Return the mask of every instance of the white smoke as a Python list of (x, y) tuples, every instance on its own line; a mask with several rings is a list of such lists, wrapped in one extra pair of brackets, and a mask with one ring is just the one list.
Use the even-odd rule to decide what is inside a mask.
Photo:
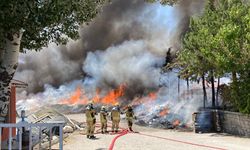
[[(61, 99), (68, 99), (79, 85), (83, 90), (84, 95), (91, 99), (95, 95), (96, 89), (101, 89), (103, 95), (110, 90), (116, 88), (121, 84), (126, 84), (125, 99), (129, 102), (137, 95), (145, 95), (152, 91), (159, 91), (157, 100), (153, 103), (155, 107), (151, 107), (147, 113), (159, 111), (157, 106), (170, 106), (173, 113), (183, 116), (182, 120), (186, 122), (190, 121), (190, 116), (191, 112), (196, 111), (201, 105), (202, 96), (190, 97), (181, 97), (186, 89), (178, 94), (177, 89), (177, 75), (171, 73), (165, 74), (161, 74), (161, 67), (165, 62), (165, 56), (168, 48), (173, 47), (175, 51), (180, 45), (179, 39), (185, 25), (181, 24), (183, 20), (187, 21), (187, 18), (195, 12), (187, 11), (195, 6), (199, 6), (204, 2), (196, 3), (190, 3), (186, 11), (182, 5), (175, 7), (168, 7), (157, 4), (152, 5), (146, 4), (141, 0), (137, 0), (135, 10), (131, 10), (134, 3), (130, 0), (127, 5), (125, 11), (117, 11), (121, 14), (114, 14), (115, 19), (110, 22), (104, 22), (106, 17), (110, 17), (106, 14), (112, 14), (112, 11), (108, 10), (107, 13), (99, 18), (90, 26), (85, 30), (81, 31), (82, 37), (79, 41), (72, 41), (66, 46), (58, 47), (53, 44), (40, 52), (29, 52), (21, 57), (19, 70), (16, 75), (17, 79), (30, 83), (28, 92), (24, 91), (18, 94), (18, 103), (19, 109), (29, 109), (39, 107), (43, 105), (50, 105), (60, 103)], [(112, 8), (116, 6), (122, 7), (124, 0), (116, 0), (110, 7)], [(136, 109), (138, 114), (144, 106), (142, 105)], [(80, 79), (83, 72), (87, 74), (84, 78)], [(185, 81), (181, 81), (181, 87), (185, 87), (184, 85)], [(166, 87), (160, 87), (163, 81)], [(30, 91), (39, 93), (33, 94), (29, 93)], [(104, 37), (107, 32), (107, 39)], [(175, 12), (179, 12), (176, 16)], [(96, 32), (94, 27), (97, 27)]]
[[(186, 81), (178, 79), (178, 74), (172, 71), (167, 73), (161, 74), (161, 78), (166, 84), (158, 90), (157, 95), (157, 100), (150, 100), (136, 107), (135, 111), (139, 118), (147, 123), (152, 122), (155, 117), (160, 117), (156, 119), (157, 123), (166, 123), (167, 121), (171, 122), (171, 123), (177, 119), (182, 123), (187, 124), (185, 125), (190, 125), (192, 121), (192, 114), (196, 111), (203, 106), (203, 97), (201, 89), (201, 85), (193, 82), (189, 84), (189, 89), (188, 89)], [(162, 116), (159, 115), (162, 110), (167, 109), (168, 113), (166, 115)], [(179, 83), (179, 89), (177, 88)], [(209, 98), (210, 96), (209, 92), (208, 94)], [(178, 70), (173, 70), (176, 71)]]
[(154, 88), (159, 85), (160, 69), (164, 62), (164, 57), (157, 56), (149, 51), (149, 47), (145, 41), (127, 41), (120, 45), (111, 47), (104, 51), (100, 51), (92, 52), (88, 53), (87, 57), (84, 63), (83, 69), (87, 74), (91, 76), (94, 83), (97, 87), (102, 88), (108, 88), (112, 83), (115, 86), (119, 85), (123, 83), (131, 84), (133, 85), (126, 85), (132, 88), (132, 86), (139, 86), (139, 83), (141, 87), (148, 88)]

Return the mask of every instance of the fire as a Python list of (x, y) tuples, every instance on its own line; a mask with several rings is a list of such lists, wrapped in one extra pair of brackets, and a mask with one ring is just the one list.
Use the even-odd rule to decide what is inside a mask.
[(150, 92), (148, 96), (150, 100), (156, 100), (157, 98), (157, 92), (153, 93), (155, 92), (151, 92), (151, 94)]
[(101, 103), (106, 104), (110, 104), (114, 105), (114, 104), (118, 103), (119, 96), (120, 97), (124, 95), (125, 87), (125, 85), (120, 85), (119, 88), (111, 91), (105, 96), (101, 99)]
[(152, 92), (147, 95), (148, 96), (142, 97), (136, 97), (131, 103), (131, 105), (135, 105), (146, 104), (151, 104), (151, 102), (156, 100), (157, 98), (157, 93), (159, 92)]
[(77, 88), (70, 97), (70, 98), (62, 100), (61, 103), (62, 104), (72, 104), (70, 105), (79, 104), (86, 104), (88, 100), (86, 96), (84, 96), (83, 91), (80, 87), (77, 87)]
[(166, 116), (169, 112), (169, 109), (168, 108), (164, 108), (161, 112), (160, 110), (159, 116), (164, 117), (162, 116)]
[(174, 120), (172, 124), (173, 124), (174, 128), (175, 127), (180, 125), (180, 120), (176, 119), (177, 120)]
[[(93, 103), (111, 104), (113, 105), (117, 103), (118, 103), (119, 98), (124, 95), (125, 87), (125, 85), (123, 84), (116, 89), (112, 90), (109, 92), (103, 97), (100, 96), (101, 91), (100, 89), (96, 89), (96, 93), (95, 94), (92, 98)], [(62, 100), (61, 99), (61, 104), (68, 104), (72, 105), (79, 104), (88, 104), (86, 103), (90, 100), (85, 96), (84, 90), (80, 87), (77, 87), (75, 91), (73, 92), (69, 98)]]
[(93, 102), (95, 103), (99, 103), (100, 101), (100, 96), (99, 95), (101, 91), (99, 90), (101, 89), (96, 89), (96, 94), (93, 98)]

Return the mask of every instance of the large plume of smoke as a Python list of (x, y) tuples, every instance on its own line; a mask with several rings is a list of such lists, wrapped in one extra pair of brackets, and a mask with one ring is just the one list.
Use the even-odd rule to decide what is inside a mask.
[[(79, 33), (81, 38), (77, 41), (71, 41), (65, 46), (57, 46), (52, 44), (40, 52), (35, 52), (31, 51), (20, 57), (20, 63), (15, 78), (28, 83), (29, 85), (28, 89), (19, 94), (19, 106), (25, 106), (25, 109), (34, 108), (36, 104), (41, 103), (46, 104), (56, 104), (60, 100), (70, 97), (70, 95), (77, 87), (81, 86), (89, 99), (95, 94), (97, 88), (100, 89), (103, 95), (110, 90), (122, 84), (126, 84), (125, 96), (126, 100), (131, 100), (138, 95), (142, 96), (151, 91), (159, 91), (157, 100), (154, 105), (167, 105), (171, 107), (173, 111), (180, 111), (179, 113), (184, 116), (183, 121), (187, 122), (187, 118), (190, 118), (191, 111), (199, 107), (201, 103), (195, 100), (201, 99), (199, 95), (188, 102), (186, 101), (177, 101), (181, 98), (177, 93), (177, 75), (171, 73), (161, 74), (161, 67), (164, 63), (167, 49), (172, 46), (173, 53), (181, 47), (180, 43), (181, 35), (187, 30), (190, 16), (201, 12), (204, 5), (204, 0), (183, 0), (176, 7), (162, 6), (159, 4), (150, 4), (146, 3), (142, 0), (113, 0), (111, 4), (107, 5), (100, 14), (92, 23), (80, 29)], [(167, 83), (166, 87), (160, 87), (162, 81)], [(141, 108), (144, 109), (143, 105), (136, 110), (138, 114)], [(156, 112), (157, 107), (154, 107), (152, 112)], [(192, 106), (192, 109), (188, 108)]]
[(121, 45), (108, 48), (106, 51), (101, 51), (93, 52), (89, 53), (85, 61), (83, 68), (90, 77), (85, 78), (84, 84), (88, 87), (93, 87), (95, 91), (96, 88), (101, 89), (110, 90), (110, 88), (114, 88), (122, 84), (126, 84), (126, 94), (127, 98), (133, 98), (137, 94), (142, 94), (150, 90), (155, 90), (159, 88), (160, 68), (164, 62), (163, 58), (149, 51), (149, 47), (152, 51), (153, 47), (146, 41), (135, 41), (133, 40), (122, 43)]
[[(78, 79), (82, 79), (86, 75), (85, 70), (81, 70), (88, 67), (81, 67), (89, 51), (104, 50), (108, 49), (108, 47), (124, 43), (124, 41), (136, 40), (145, 40), (149, 43), (155, 43), (144, 47), (144, 51), (150, 51), (164, 57), (166, 49), (173, 46), (176, 50), (180, 46), (179, 42), (180, 36), (188, 27), (187, 23), (190, 16), (202, 10), (204, 1), (190, 0), (182, 0), (179, 5), (173, 8), (169, 8), (169, 14), (165, 18), (155, 19), (155, 18), (163, 16), (157, 16), (160, 7), (159, 4), (150, 4), (146, 3), (142, 0), (113, 0), (112, 3), (105, 6), (103, 10), (98, 17), (94, 19), (92, 23), (80, 29), (80, 34), (81, 38), (77, 41), (71, 41), (65, 46), (59, 46), (51, 45), (40, 52), (35, 52), (31, 51), (26, 54), (21, 55), (18, 70), (14, 77), (30, 84), (26, 92), (31, 93), (43, 92), (46, 83), (58, 88), (62, 84)], [(109, 84), (111, 88), (116, 85), (121, 80), (113, 81), (117, 79), (114, 69), (114, 78), (112, 81), (104, 75), (100, 75), (98, 83), (105, 84), (106, 88)], [(127, 70), (127, 76), (131, 75), (127, 81), (126, 79), (127, 84), (131, 84), (139, 77), (133, 78), (136, 76), (132, 73), (128, 72), (132, 70)], [(149, 86), (142, 87), (145, 85), (143, 81), (139, 81), (140, 86), (136, 87), (140, 92)], [(143, 75), (143, 69), (140, 69), (140, 74)], [(146, 59), (141, 56), (136, 59)], [(166, 24), (173, 24), (167, 28)], [(149, 78), (146, 80), (157, 80), (155, 79)], [(157, 46), (157, 52), (153, 51)], [(146, 72), (150, 68), (144, 68)], [(126, 52), (124, 50), (120, 57)], [(152, 88), (157, 84), (152, 84)], [(103, 71), (98, 73), (107, 73)], [(156, 63), (152, 60), (153, 65)], [(131, 67), (124, 64), (124, 66)], [(130, 51), (134, 51), (131, 48)], [(96, 55), (93, 52), (92, 55)], [(88, 57), (91, 57), (90, 53)], [(89, 64), (86, 61), (85, 64)], [(86, 72), (90, 73), (89, 70)]]

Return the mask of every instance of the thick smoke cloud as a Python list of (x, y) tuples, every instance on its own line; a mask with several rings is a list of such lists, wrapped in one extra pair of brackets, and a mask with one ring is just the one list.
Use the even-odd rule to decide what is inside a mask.
[(126, 96), (132, 96), (126, 98), (133, 98), (136, 94), (140, 94), (147, 93), (146, 89), (147, 90), (154, 90), (158, 89), (159, 84), (160, 72), (160, 68), (164, 62), (163, 58), (155, 55), (148, 49), (153, 47), (151, 45), (150, 47), (146, 41), (135, 41), (134, 40), (125, 42), (118, 46), (114, 46), (109, 48), (105, 51), (101, 51), (93, 52), (89, 53), (85, 61), (83, 68), (88, 74), (91, 78), (85, 78), (85, 82), (86, 87), (93, 87), (95, 91), (96, 88), (100, 89), (111, 90), (108, 88), (113, 88), (117, 87), (122, 84), (126, 84)]
[[(98, 17), (93, 20), (88, 26), (84, 25), (80, 32), (80, 39), (77, 41), (71, 41), (65, 46), (56, 46), (52, 44), (40, 52), (35, 52), (31, 51), (20, 56), (20, 63), (15, 78), (26, 82), (30, 85), (27, 90), (28, 93), (36, 93), (44, 90), (44, 85), (47, 84), (57, 87), (63, 84), (79, 79), (83, 79), (87, 74), (92, 78), (86, 78), (85, 82), (88, 80), (95, 79), (95, 87), (107, 88), (111, 88), (123, 82), (136, 89), (135, 91), (142, 91), (146, 89), (157, 88), (158, 84), (157, 79), (159, 75), (159, 66), (163, 61), (166, 50), (171, 47), (177, 50), (180, 46), (179, 42), (181, 34), (187, 29), (189, 17), (194, 14), (201, 11), (204, 3), (204, 0), (184, 0), (177, 6), (173, 8), (165, 8), (157, 4), (148, 4), (141, 0), (113, 0), (111, 4), (105, 6), (103, 10)], [(159, 15), (159, 11), (165, 11), (170, 14)], [(99, 68), (90, 68), (97, 64)], [(103, 65), (101, 61), (107, 61)]]

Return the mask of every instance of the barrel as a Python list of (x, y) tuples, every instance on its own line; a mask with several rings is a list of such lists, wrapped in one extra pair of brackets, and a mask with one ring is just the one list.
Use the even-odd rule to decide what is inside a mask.
[(194, 113), (193, 120), (194, 118), (194, 129), (195, 133), (205, 133), (212, 132), (214, 130), (213, 121), (213, 112), (211, 111), (201, 111)]

